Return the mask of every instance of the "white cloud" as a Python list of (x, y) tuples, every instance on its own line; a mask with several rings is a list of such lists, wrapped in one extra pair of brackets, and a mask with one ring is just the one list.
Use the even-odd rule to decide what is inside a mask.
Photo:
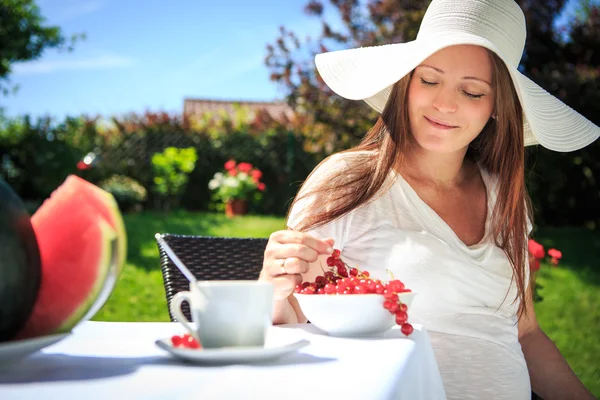
[(43, 60), (14, 64), (12, 75), (32, 75), (45, 74), (63, 71), (69, 71), (101, 69), (127, 68), (134, 64), (134, 60), (128, 57), (116, 55), (102, 55), (92, 57), (75, 59), (47, 60)]

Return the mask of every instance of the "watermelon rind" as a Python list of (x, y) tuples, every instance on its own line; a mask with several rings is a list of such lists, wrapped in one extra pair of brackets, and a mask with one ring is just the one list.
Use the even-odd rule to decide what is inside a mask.
[(57, 328), (56, 333), (63, 333), (68, 332), (77, 325), (92, 318), (95, 314), (103, 305), (109, 296), (111, 292), (118, 275), (119, 265), (116, 246), (118, 241), (116, 232), (108, 222), (102, 216), (98, 216), (98, 223), (101, 233), (102, 253), (101, 257), (98, 261), (97, 269), (103, 273), (97, 279), (86, 301), (73, 313), (73, 315)]
[(69, 188), (86, 197), (87, 201), (99, 211), (117, 232), (118, 240), (118, 260), (119, 272), (126, 263), (127, 253), (127, 236), (124, 222), (117, 202), (112, 194), (93, 184), (75, 175), (69, 175), (63, 184), (59, 189), (65, 189)]

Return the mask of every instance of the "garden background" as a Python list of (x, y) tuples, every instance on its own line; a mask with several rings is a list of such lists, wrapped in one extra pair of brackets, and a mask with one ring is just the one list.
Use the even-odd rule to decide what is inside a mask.
[[(322, 22), (322, 31), (306, 42), (282, 26), (281, 36), (266, 44), (265, 68), (270, 69), (272, 81), (286, 92), (285, 102), (294, 112), (291, 118), (275, 118), (269, 113), (238, 107), (234, 113), (208, 113), (196, 115), (150, 112), (120, 116), (73, 116), (62, 119), (0, 116), (0, 176), (10, 184), (24, 200), (32, 213), (69, 174), (76, 174), (113, 192), (124, 211), (128, 240), (128, 262), (111, 298), (94, 319), (160, 321), (168, 320), (157, 249), (153, 237), (155, 232), (221, 236), (264, 237), (285, 226), (285, 213), (300, 184), (316, 164), (328, 155), (356, 144), (374, 122), (377, 115), (362, 102), (349, 102), (328, 91), (313, 67), (313, 54), (324, 50), (386, 43), (414, 38), (427, 1), (389, 0), (360, 2), (339, 0), (324, 4), (314, 0), (307, 3), (304, 12)], [(533, 201), (536, 221), (534, 238), (548, 248), (556, 247), (564, 253), (559, 267), (543, 264), (537, 276), (542, 299), (535, 304), (540, 324), (563, 352), (573, 369), (596, 396), (600, 396), (600, 293), (600, 235), (597, 229), (600, 219), (600, 145), (598, 141), (584, 149), (568, 153), (555, 153), (537, 146), (527, 149), (527, 183)], [(600, 125), (600, 7), (596, 1), (581, 1), (574, 16), (556, 23), (566, 1), (519, 0), (530, 26), (521, 71), (595, 123)], [(250, 199), (248, 216), (226, 219), (222, 202), (212, 200), (209, 182), (229, 159), (247, 162), (260, 169), (266, 189)], [(38, 53), (17, 52), (19, 44), (8, 19), (0, 21), (0, 49), (0, 88), (9, 89), (10, 63), (39, 57), (44, 47), (66, 46), (69, 41), (58, 30), (46, 32), (47, 40)], [(36, 13), (33, 1), (11, 0), (0, 3), (1, 8), (9, 4)], [(324, 8), (334, 9), (344, 23), (336, 29), (328, 23)], [(166, 152), (167, 148), (194, 149), (193, 153)], [(31, 19), (33, 25), (42, 26), (44, 21)]]

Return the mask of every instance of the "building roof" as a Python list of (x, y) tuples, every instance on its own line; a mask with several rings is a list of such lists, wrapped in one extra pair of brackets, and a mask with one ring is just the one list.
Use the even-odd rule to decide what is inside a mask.
[(200, 99), (188, 98), (184, 100), (184, 116), (199, 116), (206, 113), (218, 114), (224, 112), (231, 116), (235, 114), (235, 106), (246, 108), (250, 113), (249, 117), (254, 118), (255, 113), (260, 110), (266, 111), (273, 120), (282, 121), (288, 121), (293, 118), (294, 113), (293, 109), (284, 102), (245, 101), (227, 100)]

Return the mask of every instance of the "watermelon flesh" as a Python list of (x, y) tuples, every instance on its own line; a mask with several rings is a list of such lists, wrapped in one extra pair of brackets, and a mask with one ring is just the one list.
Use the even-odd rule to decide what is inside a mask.
[(116, 230), (118, 235), (119, 265), (124, 266), (126, 261), (127, 246), (125, 226), (117, 203), (113, 196), (108, 192), (77, 176), (73, 175), (69, 175), (62, 185), (54, 191), (50, 198), (38, 209), (32, 217), (32, 223), (38, 226), (42, 226), (49, 223), (52, 224), (57, 209), (55, 205), (58, 202), (65, 202), (76, 207), (79, 202), (85, 202), (95, 207), (98, 213)]
[(104, 286), (96, 298), (95, 302), (89, 310), (87, 315), (82, 320), (88, 320), (94, 316), (104, 304), (110, 295), (118, 277), (122, 269), (126, 262), (127, 252), (127, 239), (124, 222), (118, 204), (112, 194), (102, 189), (75, 175), (69, 175), (60, 189), (62, 192), (69, 193), (69, 196), (84, 196), (86, 201), (93, 206), (97, 211), (111, 226), (117, 232), (117, 241), (112, 245), (117, 247), (116, 256), (118, 262), (111, 264), (111, 272), (107, 274)]
[(70, 176), (42, 205), (31, 219), (40, 251), (42, 270), (41, 286), (33, 311), (17, 338), (37, 337), (69, 331), (79, 323), (91, 319), (108, 298), (123, 267), (126, 257), (126, 241), (124, 225), (121, 215), (112, 195), (78, 177)]

